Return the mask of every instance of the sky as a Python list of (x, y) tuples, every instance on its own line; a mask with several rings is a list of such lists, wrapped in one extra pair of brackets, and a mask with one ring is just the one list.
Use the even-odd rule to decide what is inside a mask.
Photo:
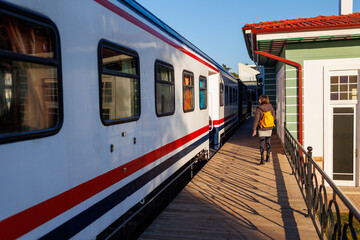
[[(325, 16), (339, 15), (339, 0), (246, 0), (144, 0), (135, 0), (172, 28), (220, 64), (224, 64), (228, 67), (232, 68), (231, 72), (238, 72), (238, 62), (244, 63), (253, 64), (252, 60), (249, 58), (243, 36), (242, 27), (246, 24), (268, 21), (315, 17), (320, 15)], [(353, 0), (353, 12), (360, 12), (360, 0)]]

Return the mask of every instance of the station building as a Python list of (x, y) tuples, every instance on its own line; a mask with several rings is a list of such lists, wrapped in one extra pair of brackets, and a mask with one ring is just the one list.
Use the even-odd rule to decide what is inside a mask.
[(269, 95), (272, 103), (277, 108), (277, 130), (280, 137), (284, 142), (284, 126), (288, 129), (291, 133), (304, 147), (313, 146), (313, 158), (338, 185), (349, 186), (359, 186), (360, 158), (360, 117), (359, 94), (360, 50), (360, 13), (351, 13), (337, 16), (323, 16), (248, 24), (243, 27), (243, 32), (248, 52), (255, 63), (264, 67), (264, 94)]
[(238, 63), (239, 78), (241, 82), (245, 84), (246, 85), (249, 92), (249, 98), (251, 102), (252, 108), (250, 113), (251, 115), (255, 115), (255, 111), (257, 106), (258, 106), (258, 100), (260, 95), (262, 95), (263, 89), (263, 82), (262, 71), (263, 73), (262, 67), (258, 67), (255, 65), (249, 65), (241, 63)]

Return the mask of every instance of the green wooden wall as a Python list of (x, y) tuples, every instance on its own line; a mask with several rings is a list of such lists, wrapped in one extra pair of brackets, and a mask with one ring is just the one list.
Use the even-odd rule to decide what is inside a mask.
[[(284, 57), (289, 60), (300, 63), (303, 67), (305, 60), (339, 59), (344, 58), (356, 58), (360, 57), (360, 40), (341, 40), (337, 41), (317, 42), (287, 44), (284, 48)], [(298, 112), (297, 89), (297, 75), (296, 68), (286, 65), (285, 79), (286, 79), (286, 126), (293, 136), (297, 138), (298, 124)]]

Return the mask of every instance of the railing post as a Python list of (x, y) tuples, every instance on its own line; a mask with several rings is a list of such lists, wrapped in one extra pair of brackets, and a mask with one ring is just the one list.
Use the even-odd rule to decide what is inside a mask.
[(307, 201), (308, 211), (308, 215), (312, 216), (313, 213), (312, 212), (313, 207), (312, 204), (312, 190), (310, 186), (312, 171), (311, 167), (311, 163), (310, 159), (312, 158), (312, 152), (313, 148), (310, 146), (308, 146), (307, 151), (308, 149), (307, 156), (307, 174), (306, 178), (307, 182), (306, 186), (307, 190)]

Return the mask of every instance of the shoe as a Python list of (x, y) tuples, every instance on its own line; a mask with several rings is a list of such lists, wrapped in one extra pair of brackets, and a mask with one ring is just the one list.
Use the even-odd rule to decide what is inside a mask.
[(262, 155), (260, 163), (258, 164), (261, 165), (265, 164), (264, 161), (264, 159)]
[(266, 160), (264, 161), (269, 162), (270, 160), (270, 154), (267, 154), (266, 156)]

